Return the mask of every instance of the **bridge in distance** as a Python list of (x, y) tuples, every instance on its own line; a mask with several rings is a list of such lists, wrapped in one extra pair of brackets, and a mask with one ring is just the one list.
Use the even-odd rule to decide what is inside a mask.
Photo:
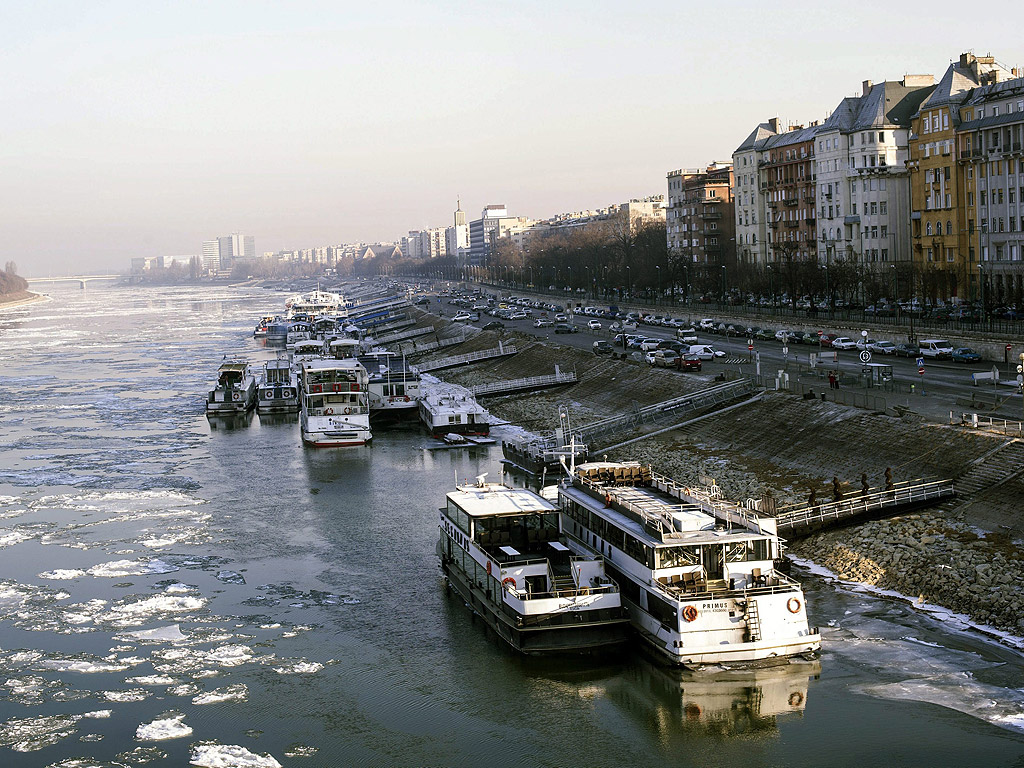
[(29, 278), (25, 278), (28, 283), (49, 283), (78, 282), (83, 290), (88, 282), (97, 281), (108, 281), (121, 279), (122, 275), (75, 275), (71, 276)]

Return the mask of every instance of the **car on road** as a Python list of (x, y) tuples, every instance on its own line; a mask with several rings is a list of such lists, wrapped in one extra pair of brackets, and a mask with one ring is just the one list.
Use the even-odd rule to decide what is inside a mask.
[(587, 326), (590, 330), (599, 330), (603, 327), (600, 321), (595, 319), (591, 319), (593, 320), (588, 321)]
[(430, 299), (427, 297), (421, 297), (414, 302), (415, 305), (430, 305)]
[(775, 338), (775, 331), (770, 328), (763, 328), (755, 334), (756, 338), (764, 340), (771, 340)]
[(876, 341), (868, 345), (867, 350), (873, 353), (885, 355), (895, 355), (896, 351), (896, 346), (894, 342), (883, 340), (879, 341)]
[(783, 329), (781, 329), (775, 332), (774, 337), (778, 342), (787, 343), (793, 336), (793, 332)]
[(490, 321), (482, 326), (482, 330), (499, 330), (505, 328), (504, 324), (499, 321)]
[(607, 354), (611, 354), (614, 350), (613, 346), (606, 340), (602, 339), (594, 342), (592, 347), (594, 354), (598, 355)]
[(920, 357), (920, 349), (918, 345), (914, 343), (904, 343), (896, 346), (894, 352), (895, 355), (899, 357), (916, 358)]
[(522, 311), (517, 311), (510, 314), (508, 318), (510, 320), (515, 320), (526, 319), (527, 317), (526, 313)]
[(675, 350), (667, 349), (659, 349), (654, 351), (650, 355), (650, 362), (653, 367), (676, 367), (681, 356)]
[(705, 318), (700, 321), (699, 326), (702, 330), (713, 331), (716, 325), (715, 320), (710, 318)]
[(563, 323), (568, 322), (568, 316), (563, 313), (557, 313), (554, 318), (556, 322), (561, 322)]
[(711, 345), (695, 345), (690, 347), (689, 351), (687, 352), (686, 357), (695, 358), (702, 361), (708, 361), (712, 360), (716, 357), (724, 356), (724, 353), (718, 351)]
[(972, 349), (965, 347), (957, 348), (952, 352), (952, 359), (954, 362), (973, 363), (981, 362), (981, 356)]
[(699, 357), (684, 355), (680, 360), (678, 364), (680, 370), (687, 371), (695, 371), (700, 372), (702, 369), (702, 363)]
[(841, 337), (834, 338), (831, 345), (833, 349), (848, 350), (857, 348), (857, 342), (852, 339), (853, 338), (839, 336)]
[(533, 322), (533, 327), (538, 328), (553, 327), (554, 323), (552, 320), (545, 318), (539, 318)]
[(657, 349), (663, 340), (659, 338), (648, 337), (642, 340), (638, 346), (641, 351), (645, 352), (649, 352)]
[(878, 340), (868, 337), (862, 337), (856, 341), (855, 345), (858, 350), (864, 351), (869, 349), (871, 345), (876, 344)]
[(691, 326), (677, 329), (676, 333), (676, 337), (683, 342), (687, 344), (696, 344), (698, 339), (696, 329)]
[(454, 322), (466, 322), (478, 319), (478, 316), (463, 311), (459, 312), (452, 318)]
[(576, 333), (580, 330), (576, 326), (565, 323), (557, 323), (554, 327), (554, 333), (558, 334), (561, 333)]
[(940, 339), (922, 339), (920, 342), (920, 351), (921, 357), (936, 359), (950, 359), (953, 352), (953, 346), (948, 340)]

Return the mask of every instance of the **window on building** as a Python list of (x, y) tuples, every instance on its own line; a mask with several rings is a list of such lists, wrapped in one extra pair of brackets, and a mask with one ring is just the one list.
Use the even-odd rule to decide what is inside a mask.
[(952, 234), (952, 229), (951, 220), (947, 220), (946, 225), (946, 232), (947, 236)]
[(931, 236), (933, 232), (932, 231), (932, 223), (927, 221), (926, 226), (926, 234), (927, 236)]
[(882, 250), (881, 248), (881, 259), (883, 262), (888, 261), (888, 249), (883, 248)]
[(880, 215), (887, 215), (887, 201), (882, 200), (879, 204), (879, 211)]

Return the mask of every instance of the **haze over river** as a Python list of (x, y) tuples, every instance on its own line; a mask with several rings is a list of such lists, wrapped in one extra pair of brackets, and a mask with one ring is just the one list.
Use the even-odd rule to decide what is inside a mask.
[(823, 658), (781, 671), (676, 674), (636, 654), (603, 663), (526, 660), (513, 655), (453, 596), (447, 596), (436, 562), (437, 510), (456, 477), (501, 476), (500, 447), (431, 452), (417, 430), (377, 431), (371, 447), (323, 451), (302, 447), (296, 418), (211, 423), (203, 413), (205, 395), (225, 352), (262, 360), (272, 355), (251, 334), (259, 315), (283, 311), (283, 295), (258, 289), (70, 287), (53, 289), (51, 301), (0, 313), (0, 764), (15, 766), (208, 765), (223, 766), (690, 766), (1024, 766), (1024, 662), (1020, 654), (902, 603), (803, 573), (810, 618), (823, 629)]

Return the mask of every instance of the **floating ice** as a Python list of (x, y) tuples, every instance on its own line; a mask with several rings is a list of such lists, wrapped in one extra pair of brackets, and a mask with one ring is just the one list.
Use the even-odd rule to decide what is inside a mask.
[(178, 624), (161, 627), (145, 630), (141, 630), (123, 633), (122, 637), (128, 637), (140, 641), (167, 642), (174, 642), (186, 640), (187, 636), (182, 633)]
[(191, 746), (190, 764), (204, 768), (282, 768), (280, 763), (267, 753), (260, 755), (251, 752), (243, 747), (235, 745), (222, 745), (215, 743), (198, 743)]
[(65, 714), (52, 716), (41, 716), (23, 719), (12, 719), (0, 724), (0, 746), (8, 747), (18, 752), (36, 751), (55, 744), (73, 734), (76, 729), (76, 723), (81, 719), (80, 715)]
[(54, 569), (56, 570), (46, 571), (38, 574), (38, 578), (52, 580), (69, 580), (81, 577), (87, 573), (83, 570), (77, 569)]
[(310, 757), (316, 754), (319, 750), (315, 747), (297, 743), (288, 747), (284, 753), (286, 757)]
[(323, 669), (324, 665), (318, 662), (310, 662), (303, 660), (290, 662), (283, 666), (273, 667), (274, 671), (280, 674), (313, 674)]
[(167, 753), (156, 747), (142, 747), (140, 746), (131, 751), (121, 752), (116, 757), (120, 765), (127, 763), (131, 765), (142, 765), (167, 759)]
[(248, 698), (248, 687), (244, 683), (240, 683), (202, 693), (192, 698), (192, 703), (196, 705), (202, 705), (232, 701), (246, 701)]
[(126, 602), (112, 607), (106, 618), (120, 626), (127, 626), (136, 625), (152, 617), (170, 613), (180, 613), (198, 610), (204, 607), (207, 601), (203, 598), (176, 596), (159, 595), (132, 602)]
[(102, 710), (98, 710), (87, 712), (82, 714), (82, 718), (103, 719), (111, 718), (113, 711), (109, 709)]
[(116, 691), (100, 691), (97, 695), (105, 701), (122, 703), (127, 702), (136, 702), (141, 701), (147, 698), (151, 695), (149, 691), (138, 688), (133, 689)]
[(151, 675), (147, 676), (142, 676), (130, 677), (125, 680), (126, 683), (145, 686), (172, 685), (176, 682), (174, 678), (164, 675)]
[(89, 655), (79, 655), (81, 656), (61, 659), (48, 659), (37, 662), (36, 666), (38, 669), (53, 670), (63, 672), (73, 672), (86, 674), (125, 671), (131, 667), (126, 663), (114, 663), (103, 661)]
[(193, 729), (183, 723), (185, 715), (171, 712), (162, 715), (150, 723), (141, 724), (137, 729), (135, 738), (140, 741), (159, 741), (185, 737), (192, 734)]
[(0, 529), (0, 548), (12, 546), (32, 538), (36, 534), (18, 530)]
[(113, 561), (96, 565), (88, 569), (87, 573), (95, 577), (103, 577), (118, 578), (135, 575), (146, 575), (170, 573), (179, 570), (177, 566), (171, 565), (156, 558), (140, 558), (136, 560), (123, 560)]
[(254, 654), (251, 648), (245, 645), (227, 645), (213, 650), (208, 653), (206, 657), (207, 661), (227, 667), (236, 666), (246, 663), (254, 658)]

